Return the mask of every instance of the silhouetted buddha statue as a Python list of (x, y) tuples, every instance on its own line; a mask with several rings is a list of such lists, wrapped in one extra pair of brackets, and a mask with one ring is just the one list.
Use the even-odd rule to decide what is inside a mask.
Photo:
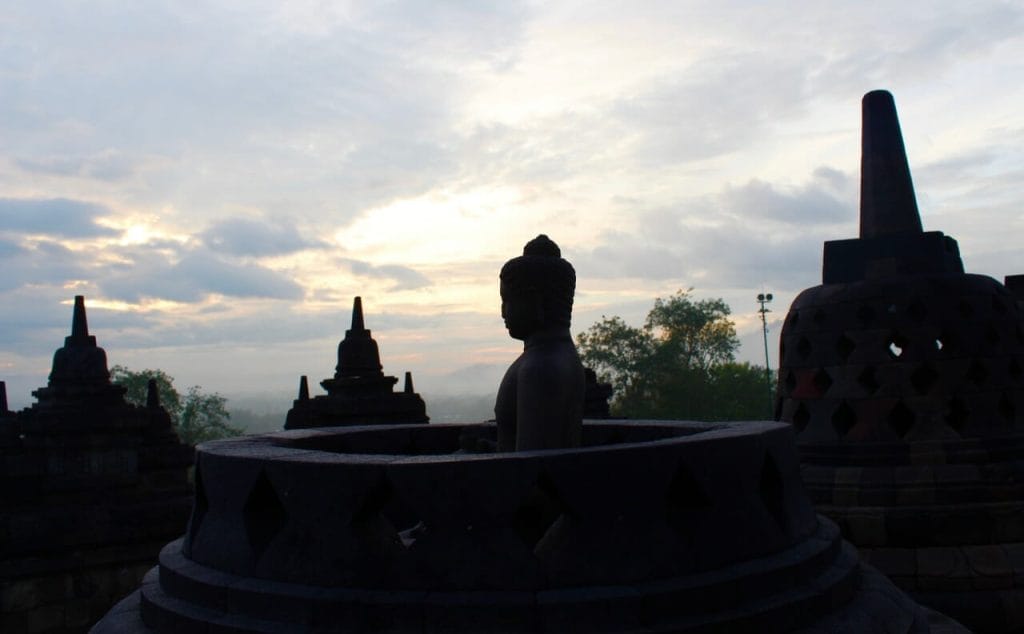
[(508, 369), (500, 385), (495, 406), (499, 451), (551, 449), (580, 446), (585, 383), (584, 371), (569, 331), (575, 283), (575, 271), (569, 262), (561, 258), (559, 247), (544, 234), (526, 244), (522, 255), (507, 262), (500, 272), (501, 313), (511, 337), (524, 341), (524, 351)]

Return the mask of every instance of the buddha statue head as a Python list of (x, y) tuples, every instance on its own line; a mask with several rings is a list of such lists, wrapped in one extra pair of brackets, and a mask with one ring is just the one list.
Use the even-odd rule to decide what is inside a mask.
[(502, 316), (510, 335), (516, 339), (525, 340), (532, 334), (543, 331), (568, 329), (570, 325), (576, 275), (570, 263), (561, 257), (559, 246), (542, 234), (525, 244), (522, 256), (511, 259), (502, 268), (500, 274), (500, 290), (502, 301)]

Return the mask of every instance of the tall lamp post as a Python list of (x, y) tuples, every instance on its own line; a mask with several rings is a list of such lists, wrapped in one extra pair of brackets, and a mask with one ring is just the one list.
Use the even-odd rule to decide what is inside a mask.
[(771, 302), (773, 298), (772, 293), (759, 293), (757, 296), (757, 301), (760, 305), (759, 313), (761, 318), (764, 343), (765, 361), (765, 372), (766, 384), (768, 392), (769, 413), (769, 417), (773, 417), (773, 406), (771, 378), (769, 363), (767, 335), (766, 313), (771, 312), (770, 309), (766, 308), (766, 304)]

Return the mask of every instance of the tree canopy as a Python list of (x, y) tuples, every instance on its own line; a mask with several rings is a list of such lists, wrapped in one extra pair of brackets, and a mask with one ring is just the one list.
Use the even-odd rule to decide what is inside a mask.
[(149, 379), (155, 380), (162, 405), (169, 415), (182, 442), (192, 445), (209, 440), (241, 435), (244, 431), (229, 424), (230, 414), (226, 408), (227, 399), (218, 393), (205, 394), (199, 386), (192, 386), (182, 395), (173, 384), (174, 379), (162, 370), (147, 369), (139, 371), (133, 371), (124, 366), (116, 365), (109, 370), (113, 382), (126, 388), (125, 398), (130, 403), (145, 406)]
[(612, 412), (616, 415), (640, 418), (715, 420), (765, 419), (770, 416), (764, 367), (734, 361), (739, 344), (729, 306), (721, 299), (694, 300), (690, 289), (678, 291), (667, 299), (657, 298), (642, 327), (631, 327), (618, 316), (604, 317), (576, 338), (583, 364), (595, 369), (601, 380), (611, 382), (615, 389)]

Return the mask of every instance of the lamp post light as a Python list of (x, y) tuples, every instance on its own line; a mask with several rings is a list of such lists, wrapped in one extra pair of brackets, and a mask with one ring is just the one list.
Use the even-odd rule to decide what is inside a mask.
[(765, 375), (768, 392), (769, 414), (769, 418), (773, 417), (773, 406), (771, 376), (769, 362), (767, 335), (766, 313), (771, 312), (770, 309), (766, 308), (766, 304), (771, 302), (773, 298), (772, 293), (759, 293), (757, 296), (757, 301), (760, 305), (759, 313), (761, 318), (764, 344), (765, 360)]

